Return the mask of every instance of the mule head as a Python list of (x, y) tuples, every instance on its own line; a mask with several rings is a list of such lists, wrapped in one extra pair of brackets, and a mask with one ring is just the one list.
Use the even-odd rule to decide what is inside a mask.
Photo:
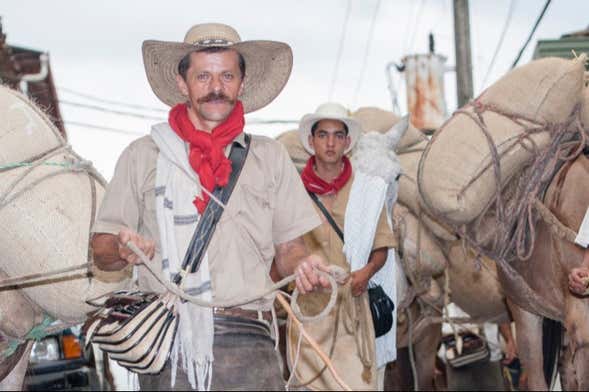
[(401, 165), (396, 153), (395, 148), (407, 130), (409, 123), (409, 119), (406, 115), (388, 131), (383, 134), (376, 132), (369, 132), (362, 135), (359, 139), (354, 149), (352, 158), (355, 170), (361, 171), (366, 174), (382, 178), (387, 184), (387, 198), (386, 202), (387, 210), (390, 212), (396, 200), (398, 192), (398, 180), (402, 172)]

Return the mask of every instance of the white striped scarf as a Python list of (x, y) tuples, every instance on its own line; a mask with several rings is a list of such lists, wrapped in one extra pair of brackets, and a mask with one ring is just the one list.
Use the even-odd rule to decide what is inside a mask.
[[(180, 271), (183, 259), (200, 217), (193, 203), (194, 196), (200, 195), (201, 189), (198, 177), (189, 164), (186, 145), (165, 122), (152, 127), (151, 136), (159, 149), (156, 179), (156, 213), (160, 236), (163, 274), (171, 279)], [(193, 389), (210, 390), (212, 375), (214, 329), (212, 309), (178, 301), (179, 325), (171, 356), (172, 368), (171, 387), (175, 384), (178, 361), (182, 360), (181, 365)], [(208, 257), (206, 253), (197, 273), (185, 275), (183, 288), (192, 295), (200, 295), (200, 299), (211, 302), (212, 297)]]

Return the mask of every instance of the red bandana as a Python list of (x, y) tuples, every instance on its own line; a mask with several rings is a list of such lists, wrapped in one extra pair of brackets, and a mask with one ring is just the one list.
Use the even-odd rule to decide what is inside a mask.
[(329, 183), (320, 178), (315, 172), (313, 168), (315, 165), (315, 156), (312, 156), (308, 161), (301, 175), (302, 180), (307, 191), (320, 195), (336, 193), (343, 188), (350, 178), (352, 173), (352, 169), (351, 164), (348, 158), (344, 156), (342, 158), (344, 164), (344, 168), (337, 178), (334, 179), (333, 182)]
[[(176, 134), (190, 145), (189, 162), (194, 171), (198, 174), (201, 185), (212, 193), (216, 185), (222, 187), (227, 185), (231, 170), (231, 162), (224, 154), (224, 148), (230, 143), (243, 131), (244, 123), (244, 115), (242, 103), (238, 100), (233, 110), (226, 120), (209, 132), (196, 129), (189, 118), (186, 104), (178, 104), (169, 111), (169, 124)], [(204, 191), (201, 196), (196, 196), (193, 202), (200, 214), (202, 214), (210, 198)]]

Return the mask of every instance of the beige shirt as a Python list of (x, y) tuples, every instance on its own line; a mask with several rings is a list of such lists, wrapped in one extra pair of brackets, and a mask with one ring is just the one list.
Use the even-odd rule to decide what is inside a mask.
[[(214, 301), (227, 301), (260, 293), (272, 284), (269, 272), (275, 253), (275, 245), (290, 241), (317, 227), (321, 222), (306, 192), (295, 168), (282, 145), (270, 138), (253, 135), (250, 150), (238, 181), (207, 248)], [(117, 234), (122, 228), (127, 227), (156, 242), (156, 253), (152, 261), (154, 266), (162, 272), (160, 238), (156, 217), (155, 184), (158, 148), (150, 136), (145, 136), (131, 143), (122, 154), (117, 164), (114, 175), (108, 186), (92, 232)], [(162, 287), (146, 269), (138, 267), (138, 287), (144, 290), (161, 291)], [(271, 302), (266, 300), (242, 307), (251, 309), (270, 309)], [(234, 140), (244, 145), (244, 137), (242, 133)], [(225, 151), (227, 156), (230, 148)]]

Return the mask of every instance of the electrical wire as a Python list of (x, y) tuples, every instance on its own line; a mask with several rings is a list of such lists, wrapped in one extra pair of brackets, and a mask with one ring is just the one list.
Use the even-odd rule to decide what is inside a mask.
[(513, 13), (514, 7), (515, 9), (516, 0), (510, 0), (509, 8), (505, 22), (501, 32), (500, 37), (489, 65), (481, 86), (484, 88), (489, 77), (492, 69), (494, 65), (498, 54), (502, 45), (508, 28), (512, 19)]
[(358, 95), (363, 82), (368, 56), (369, 58), (370, 49), (373, 38), (374, 28), (376, 23), (379, 7), (380, 9), (381, 0), (377, 0), (371, 20), (368, 34), (363, 57), (363, 61), (360, 73), (353, 97), (353, 106), (356, 106)]
[(71, 121), (64, 121), (65, 124), (70, 125), (83, 127), (110, 132), (131, 135), (145, 135), (145, 133), (132, 131), (116, 128), (109, 127), (93, 124), (83, 122)]
[(65, 87), (57, 86), (58, 90), (83, 98), (91, 100), (102, 103), (114, 105), (131, 108), (132, 109), (153, 111), (167, 114), (168, 110), (160, 108), (151, 107), (147, 106), (128, 103), (120, 101), (110, 100), (106, 99), (93, 95), (81, 92)]
[[(59, 103), (64, 105), (82, 108), (112, 114), (125, 116), (138, 118), (147, 120), (166, 121), (166, 118), (153, 116), (130, 112), (111, 109), (100, 106), (65, 100), (59, 100)], [(254, 118), (245, 120), (247, 124), (287, 124), (298, 123), (298, 120), (290, 119), (259, 119)]]
[(100, 106), (81, 103), (72, 101), (64, 100), (60, 99), (59, 103), (64, 105), (82, 108), (114, 114), (144, 119), (160, 121), (166, 121), (166, 117), (159, 117), (141, 114), (107, 108)]
[(425, 7), (426, 0), (422, 0), (420, 4), (419, 5), (417, 16), (415, 22), (415, 26), (411, 39), (411, 44), (409, 50), (413, 51), (414, 46), (416, 37), (419, 30), (420, 21), (424, 11)]
[(407, 25), (405, 29), (406, 33), (405, 34), (406, 40), (405, 38), (405, 43), (403, 51), (404, 54), (408, 54), (410, 50), (410, 46), (409, 45), (412, 40), (411, 37), (415, 36), (414, 30), (416, 29), (417, 21), (420, 17), (418, 16), (421, 14), (425, 0), (421, 0), (418, 2), (414, 1), (413, 4), (415, 4), (414, 11), (410, 13), (409, 17), (407, 19)]
[(346, 9), (345, 14), (343, 26), (337, 53), (336, 57), (336, 61), (329, 88), (328, 99), (331, 102), (332, 98), (338, 73), (344, 46), (345, 38), (348, 26), (349, 19), (351, 11), (351, 0), (348, 0)]
[(540, 23), (544, 16), (547, 9), (551, 2), (551, 0), (547, 0), (544, 6), (533, 27), (527, 39), (522, 47), (519, 52), (510, 69), (513, 69), (517, 64), (526, 48)]

